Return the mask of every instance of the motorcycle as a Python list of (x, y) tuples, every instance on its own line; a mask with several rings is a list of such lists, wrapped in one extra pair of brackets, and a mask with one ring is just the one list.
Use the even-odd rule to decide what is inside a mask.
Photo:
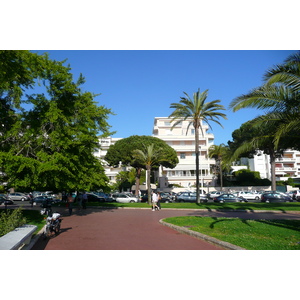
[(62, 221), (61, 216), (59, 213), (53, 213), (52, 216), (48, 216), (46, 220), (46, 225), (45, 225), (43, 234), (45, 239), (50, 237), (53, 233), (56, 235), (58, 235), (60, 231), (61, 221)]
[(52, 213), (51, 204), (49, 203), (43, 203), (42, 206), (41, 214), (43, 215), (47, 215), (46, 221), (46, 225), (45, 225), (43, 234), (44, 238), (45, 239), (50, 237), (53, 233), (56, 235), (58, 235), (60, 230), (61, 222), (62, 221), (61, 216), (62, 215), (57, 212), (56, 213)]

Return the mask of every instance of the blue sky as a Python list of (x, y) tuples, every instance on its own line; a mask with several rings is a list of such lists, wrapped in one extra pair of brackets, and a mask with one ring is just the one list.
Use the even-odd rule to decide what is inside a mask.
[(179, 101), (186, 91), (190, 96), (200, 88), (200, 92), (209, 89), (207, 101), (221, 100), (221, 104), (225, 107), (228, 120), (221, 119), (224, 128), (212, 122), (212, 132), (215, 136), (215, 144), (227, 143), (232, 138), (231, 134), (234, 130), (239, 128), (241, 124), (257, 116), (263, 112), (252, 109), (246, 109), (234, 113), (228, 109), (229, 103), (236, 97), (247, 92), (263, 83), (262, 78), (267, 69), (284, 61), (286, 57), (295, 51), (262, 50), (258, 51), (254, 50), (157, 50), (123, 50), (59, 50), (55, 51), (38, 51), (49, 53), (51, 59), (62, 60), (67, 59), (66, 64), (70, 64), (75, 80), (81, 72), (86, 80), (83, 89), (100, 95), (95, 98), (99, 105), (103, 105), (112, 110), (116, 115), (109, 118), (109, 123), (112, 127), (111, 130), (118, 132), (112, 136), (125, 138), (134, 135), (152, 135), (154, 117), (166, 117), (171, 114), (170, 103)]

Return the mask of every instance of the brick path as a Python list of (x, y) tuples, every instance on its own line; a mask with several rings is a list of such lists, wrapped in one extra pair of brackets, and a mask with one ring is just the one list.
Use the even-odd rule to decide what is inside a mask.
[(180, 216), (189, 216), (234, 217), (253, 219), (300, 219), (300, 214), (296, 212), (289, 214), (282, 212), (233, 212), (190, 210), (171, 210), (166, 209), (156, 212), (152, 212), (151, 209), (88, 209), (82, 212), (77, 212), (75, 209), (72, 216), (67, 216), (67, 210), (62, 209), (63, 219), (60, 234), (46, 241), (40, 239), (32, 249), (37, 250), (45, 249), (46, 250), (216, 250), (221, 248), (208, 242), (180, 233), (159, 223), (159, 220), (167, 217)]

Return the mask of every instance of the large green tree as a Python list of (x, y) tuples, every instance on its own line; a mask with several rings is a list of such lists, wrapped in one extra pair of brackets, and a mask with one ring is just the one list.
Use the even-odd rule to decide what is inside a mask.
[(192, 99), (188, 94), (184, 92), (185, 96), (180, 98), (181, 99), (179, 103), (171, 103), (170, 109), (171, 108), (175, 109), (174, 110), (169, 117), (172, 118), (172, 122), (174, 123), (172, 127), (173, 128), (183, 120), (188, 120), (189, 122), (187, 129), (187, 131), (192, 124), (195, 130), (195, 145), (196, 167), (196, 191), (197, 203), (200, 203), (199, 184), (199, 142), (200, 130), (203, 136), (202, 122), (205, 122), (211, 128), (210, 122), (214, 122), (218, 124), (223, 127), (219, 121), (220, 117), (226, 119), (226, 115), (219, 110), (225, 110), (224, 106), (220, 104), (220, 100), (215, 100), (208, 102), (206, 102), (208, 95), (208, 89), (201, 93), (199, 88), (196, 94), (195, 92)]
[(19, 189), (42, 189), (61, 190), (88, 189), (105, 186), (108, 180), (105, 175), (101, 163), (93, 154), (98, 145), (98, 138), (99, 134), (106, 136), (110, 134), (107, 120), (111, 110), (101, 106), (97, 106), (94, 99), (97, 95), (87, 92), (82, 92), (81, 87), (84, 83), (84, 79), (82, 75), (74, 82), (70, 67), (61, 62), (50, 60), (47, 54), (40, 55), (27, 51), (0, 51), (0, 98), (1, 108), (6, 107), (6, 113), (1, 121), (0, 144), (0, 167), (6, 175), (9, 186)]
[(169, 168), (174, 168), (178, 162), (178, 158), (175, 150), (162, 140), (158, 138), (150, 136), (142, 136), (134, 135), (127, 138), (122, 139), (118, 141), (113, 145), (110, 146), (104, 159), (105, 159), (110, 166), (117, 166), (121, 162), (125, 166), (130, 166), (136, 169), (136, 188), (135, 192), (137, 196), (138, 194), (140, 182), (140, 178), (142, 169), (146, 169), (146, 165), (136, 158), (134, 154), (134, 150), (139, 150), (144, 151), (144, 149), (153, 144), (155, 149), (161, 149), (160, 159), (153, 165), (153, 169), (157, 169), (160, 165)]

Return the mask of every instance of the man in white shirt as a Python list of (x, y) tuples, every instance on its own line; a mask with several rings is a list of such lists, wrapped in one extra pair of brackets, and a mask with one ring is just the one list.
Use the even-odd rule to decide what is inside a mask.
[(159, 207), (157, 205), (158, 200), (158, 196), (157, 193), (153, 192), (152, 193), (152, 211), (155, 211), (155, 209), (159, 210)]

